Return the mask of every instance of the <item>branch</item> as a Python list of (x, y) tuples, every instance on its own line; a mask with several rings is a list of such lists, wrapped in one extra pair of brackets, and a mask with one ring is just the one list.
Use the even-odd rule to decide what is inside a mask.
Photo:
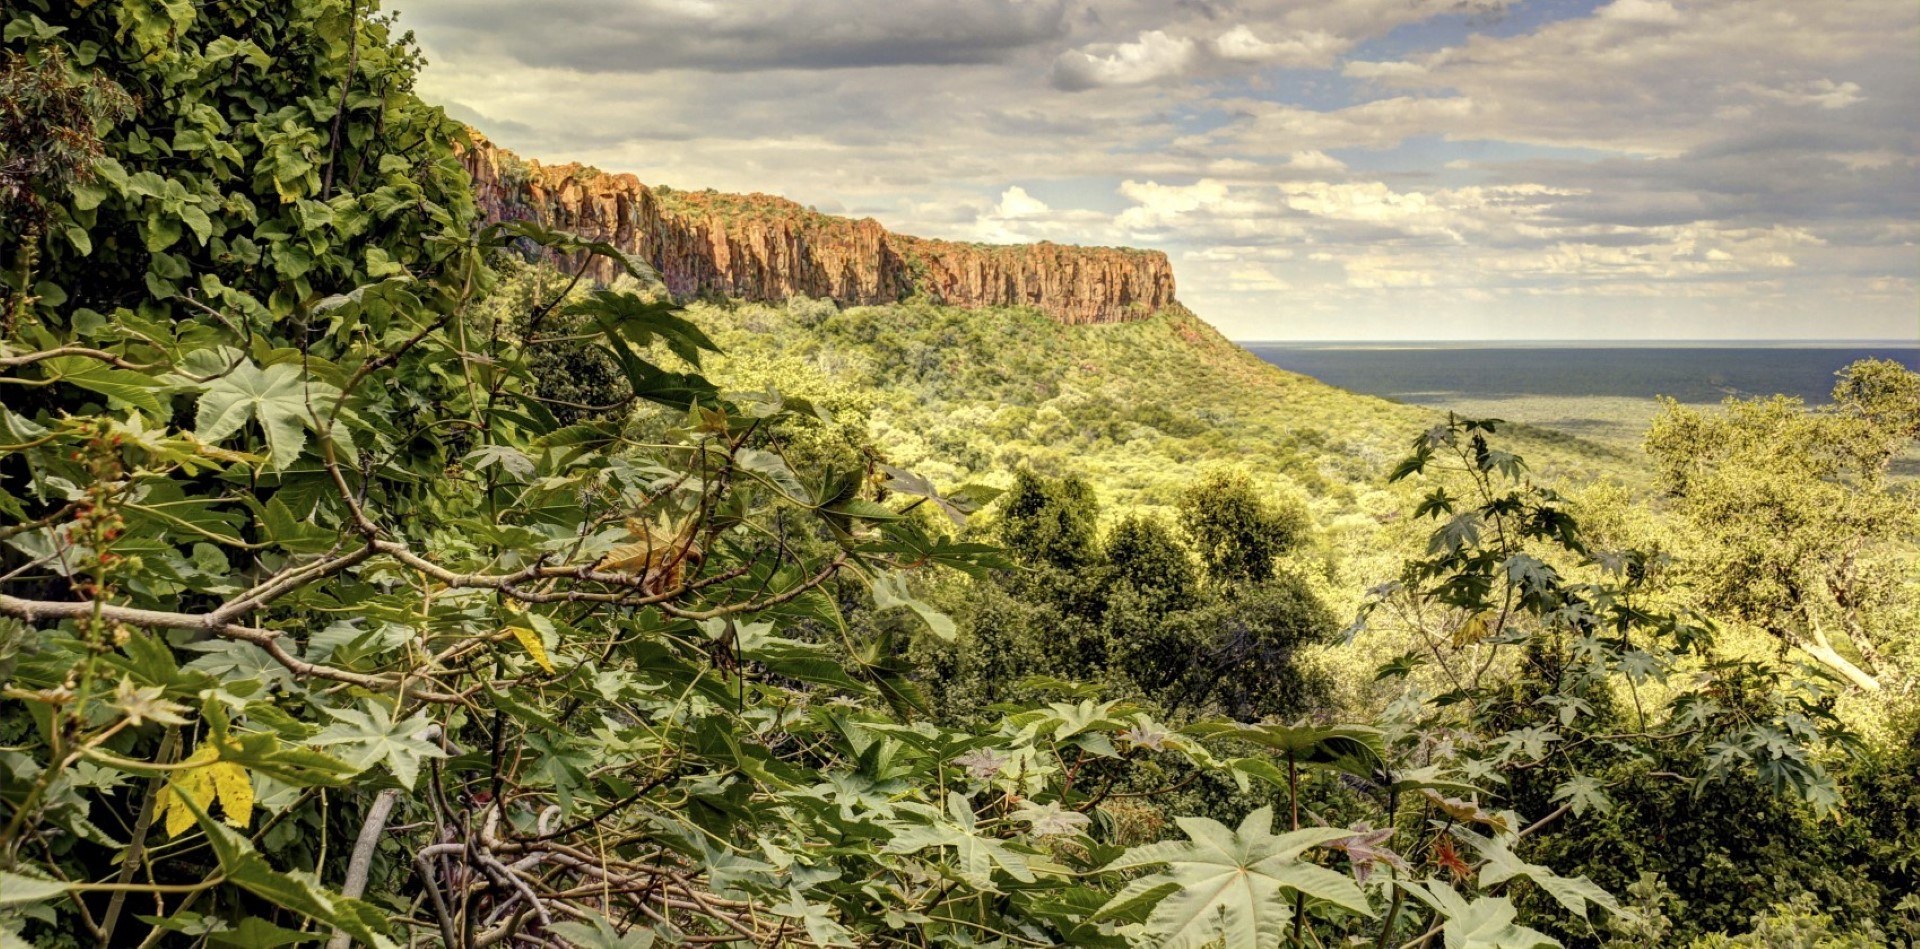
[(70, 356), (91, 358), (122, 369), (141, 371), (153, 369), (153, 365), (134, 363), (106, 351), (82, 346), (63, 346), (53, 349), (34, 352), (16, 356), (0, 356), (0, 369), (19, 368), (49, 359)]
[(33, 601), (0, 593), (0, 615), (11, 616), (33, 624), (51, 621), (94, 618), (104, 622), (150, 629), (177, 629), (202, 631), (227, 639), (249, 643), (263, 649), (276, 661), (298, 676), (328, 679), (382, 692), (401, 685), (413, 696), (428, 702), (455, 703), (462, 701), (459, 695), (418, 689), (396, 676), (369, 675), (305, 661), (293, 655), (281, 643), (284, 632), (226, 622), (213, 614), (196, 614), (144, 609), (85, 601)]
[[(372, 860), (390, 814), (400, 793), (396, 788), (380, 791), (370, 808), (352, 851), (341, 893), (348, 898), (358, 899), (364, 894)], [(350, 935), (336, 927), (326, 949), (349, 949), (351, 942)]]

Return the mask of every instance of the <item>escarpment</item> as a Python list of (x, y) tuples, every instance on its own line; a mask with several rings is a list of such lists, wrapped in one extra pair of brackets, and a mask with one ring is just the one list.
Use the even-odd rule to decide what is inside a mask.
[[(780, 197), (650, 189), (631, 175), (605, 173), (575, 164), (549, 166), (522, 160), (475, 135), (476, 146), (463, 153), (479, 202), (490, 220), (530, 220), (606, 242), (655, 266), (671, 292), (682, 297), (713, 295), (767, 302), (800, 295), (851, 305), (885, 304), (916, 295), (959, 307), (1030, 306), (1068, 324), (1110, 323), (1148, 316), (1174, 303), (1174, 278), (1166, 255), (1156, 251), (1052, 244), (992, 245), (925, 239), (892, 233), (871, 218), (855, 220), (818, 213)], [(601, 258), (590, 263), (592, 276), (611, 280), (615, 264)]]

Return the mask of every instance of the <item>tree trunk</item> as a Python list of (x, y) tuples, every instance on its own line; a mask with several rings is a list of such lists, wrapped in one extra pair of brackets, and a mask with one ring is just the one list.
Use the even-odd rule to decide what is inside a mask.
[(1876, 692), (1881, 690), (1881, 686), (1877, 679), (1842, 656), (1828, 643), (1823, 635), (1817, 635), (1813, 640), (1798, 640), (1795, 644), (1805, 652), (1829, 668), (1839, 673), (1857, 686), (1867, 691)]

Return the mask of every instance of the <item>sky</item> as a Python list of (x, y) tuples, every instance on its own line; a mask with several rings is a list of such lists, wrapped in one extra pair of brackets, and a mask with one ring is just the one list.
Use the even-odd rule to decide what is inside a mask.
[(897, 232), (960, 240), (1118, 244), (1166, 251), (1184, 303), (1235, 339), (1920, 339), (1920, 4), (1910, 0), (612, 0), (391, 0), (429, 59), (419, 91), (522, 156), (634, 173), (649, 184), (780, 194), (828, 213), (874, 217)]

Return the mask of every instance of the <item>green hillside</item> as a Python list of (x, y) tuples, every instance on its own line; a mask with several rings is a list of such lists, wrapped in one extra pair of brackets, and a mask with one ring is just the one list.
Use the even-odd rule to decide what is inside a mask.
[[(1105, 502), (1118, 507), (1166, 507), (1200, 469), (1229, 463), (1265, 475), (1309, 498), (1323, 519), (1344, 513), (1385, 514), (1398, 504), (1384, 489), (1385, 475), (1413, 435), (1445, 418), (1433, 410), (1360, 395), (1277, 369), (1230, 342), (1194, 314), (1176, 309), (1136, 323), (1068, 327), (1024, 309), (965, 310), (918, 303), (836, 310), (826, 302), (798, 300), (786, 305), (696, 303), (688, 313), (721, 344), (715, 375), (735, 385), (767, 385), (867, 412), (873, 433), (895, 462), (949, 483), (1001, 479), (1023, 465), (1048, 474), (1078, 473), (1098, 486)], [(1547, 479), (1577, 484), (1598, 478), (1637, 481), (1635, 452), (1542, 429), (1515, 427), (1511, 440)]]
[[(1327, 552), (1328, 572), (1347, 605), (1356, 602), (1360, 590), (1390, 575), (1409, 542), (1412, 489), (1387, 485), (1387, 475), (1417, 434), (1445, 420), (1444, 413), (1350, 392), (1272, 366), (1236, 345), (1191, 312), (1176, 309), (1139, 322), (1069, 327), (1027, 309), (965, 310), (922, 303), (840, 309), (825, 301), (796, 300), (786, 305), (711, 302), (692, 305), (688, 315), (714, 336), (723, 354), (712, 362), (713, 377), (738, 388), (776, 388), (865, 421), (866, 435), (893, 462), (949, 487), (976, 481), (1004, 488), (1018, 469), (1086, 479), (1110, 518), (1138, 509), (1167, 515), (1181, 492), (1209, 469), (1231, 466), (1250, 474), (1265, 492), (1303, 504), (1313, 513)], [(1601, 481), (1641, 486), (1646, 472), (1635, 451), (1517, 425), (1506, 439), (1543, 480), (1566, 490)]]

